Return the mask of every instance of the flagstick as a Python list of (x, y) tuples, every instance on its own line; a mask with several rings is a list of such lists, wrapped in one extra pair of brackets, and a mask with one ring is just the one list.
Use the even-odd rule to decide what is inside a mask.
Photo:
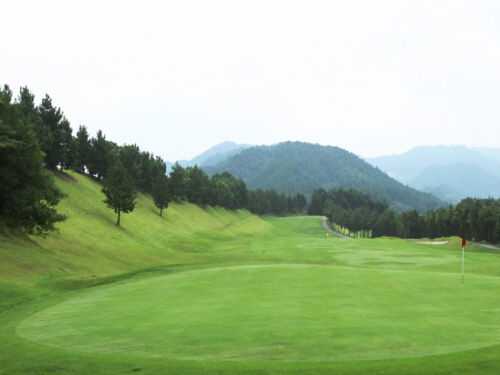
[(462, 285), (464, 281), (464, 251), (465, 247), (463, 245), (462, 250), (463, 250), (462, 263)]

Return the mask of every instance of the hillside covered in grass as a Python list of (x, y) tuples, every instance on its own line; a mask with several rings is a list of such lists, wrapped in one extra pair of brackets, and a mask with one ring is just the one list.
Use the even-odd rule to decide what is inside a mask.
[(67, 196), (58, 206), (58, 211), (67, 216), (67, 221), (58, 224), (59, 231), (51, 234), (45, 238), (33, 237), (0, 236), (0, 282), (18, 285), (51, 283), (63, 285), (67, 280), (83, 282), (87, 279), (95, 279), (159, 265), (226, 261), (233, 257), (238, 257), (239, 249), (235, 247), (222, 254), (212, 251), (215, 242), (257, 235), (266, 231), (268, 226), (266, 222), (244, 210), (231, 211), (209, 207), (203, 209), (193, 204), (172, 202), (161, 218), (150, 196), (143, 194), (138, 195), (136, 208), (132, 213), (123, 215), (121, 227), (116, 226), (116, 214), (103, 203), (104, 196), (101, 192), (101, 184), (88, 177), (73, 172), (63, 173), (57, 172), (57, 184)]

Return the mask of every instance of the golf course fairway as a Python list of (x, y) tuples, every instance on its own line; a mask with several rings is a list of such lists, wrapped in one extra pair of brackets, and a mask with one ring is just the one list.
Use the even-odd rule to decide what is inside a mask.
[(71, 350), (105, 354), (122, 354), (170, 359), (257, 361), (335, 361), (403, 358), (442, 354), (490, 346), (500, 342), (500, 319), (496, 300), (486, 301), (475, 293), (477, 289), (494, 291), (500, 289), (500, 284), (497, 278), (477, 276), (470, 277), (466, 285), (458, 284), (456, 274), (364, 269), (318, 265), (284, 264), (209, 268), (204, 270), (191, 271), (108, 287), (87, 293), (32, 315), (18, 326), (17, 332), (21, 337), (44, 344)]
[(347, 239), (326, 233), (320, 217), (306, 216), (260, 217), (243, 210), (225, 210), (218, 207), (202, 207), (182, 202), (172, 202), (161, 218), (150, 196), (140, 194), (135, 212), (123, 216), (122, 227), (116, 227), (116, 214), (102, 203), (101, 184), (71, 171), (73, 180), (58, 180), (58, 185), (69, 196), (60, 203), (60, 211), (69, 217), (56, 232), (44, 238), (0, 235), (0, 375), (48, 374), (53, 375), (111, 375), (136, 373), (142, 375), (324, 375), (376, 374), (381, 375), (499, 375), (500, 365), (500, 250), (469, 243), (465, 250), (465, 276), (462, 284), (462, 250), (460, 237), (411, 240), (393, 238)]

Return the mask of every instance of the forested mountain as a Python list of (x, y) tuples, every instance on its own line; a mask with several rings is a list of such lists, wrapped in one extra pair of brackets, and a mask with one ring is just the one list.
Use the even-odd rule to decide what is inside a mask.
[(464, 146), (420, 146), (400, 155), (390, 155), (366, 160), (371, 164), (379, 168), (390, 176), (401, 182), (417, 189), (432, 193), (448, 202), (456, 203), (461, 199), (468, 197), (486, 198), (491, 197), (499, 197), (500, 165), (500, 148), (468, 148)]
[[(214, 165), (220, 162), (225, 160), (229, 157), (238, 153), (243, 150), (253, 146), (245, 144), (237, 144), (233, 142), (229, 141), (224, 142), (212, 147), (199, 155), (190, 160), (178, 160), (179, 165), (185, 167), (198, 165), (199, 166)], [(174, 165), (174, 163), (166, 162), (168, 170)]]
[(244, 181), (250, 189), (274, 189), (278, 192), (290, 195), (300, 193), (310, 197), (314, 191), (320, 188), (328, 189), (332, 188), (357, 189), (372, 196), (376, 200), (387, 201), (392, 208), (400, 211), (415, 209), (422, 212), (439, 207), (444, 203), (430, 194), (426, 194), (405, 186), (390, 177), (353, 154), (337, 147), (325, 146), (300, 142), (286, 142), (275, 145), (253, 147), (243, 151), (212, 167), (203, 167), (208, 174), (220, 173), (226, 170)]

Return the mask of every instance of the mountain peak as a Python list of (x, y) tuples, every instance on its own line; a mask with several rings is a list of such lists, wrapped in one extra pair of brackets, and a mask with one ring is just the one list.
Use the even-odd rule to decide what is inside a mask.
[(244, 150), (216, 165), (203, 168), (208, 175), (226, 171), (243, 180), (250, 189), (260, 189), (268, 190), (273, 189), (279, 193), (293, 195), (300, 193), (310, 197), (316, 189), (346, 188), (354, 188), (370, 195), (377, 200), (386, 200), (394, 209), (401, 210), (415, 208), (421, 212), (438, 207), (442, 204), (438, 199), (429, 194), (425, 194), (409, 188), (394, 180), (384, 173), (367, 163), (357, 156), (341, 148), (301, 142), (284, 142), (268, 146), (257, 146)]
[[(224, 160), (246, 148), (252, 147), (251, 145), (243, 144), (238, 144), (234, 142), (230, 141), (225, 141), (212, 147), (190, 160), (178, 160), (179, 164), (184, 167), (197, 165), (199, 166), (212, 165)], [(168, 166), (171, 163), (167, 163)]]

